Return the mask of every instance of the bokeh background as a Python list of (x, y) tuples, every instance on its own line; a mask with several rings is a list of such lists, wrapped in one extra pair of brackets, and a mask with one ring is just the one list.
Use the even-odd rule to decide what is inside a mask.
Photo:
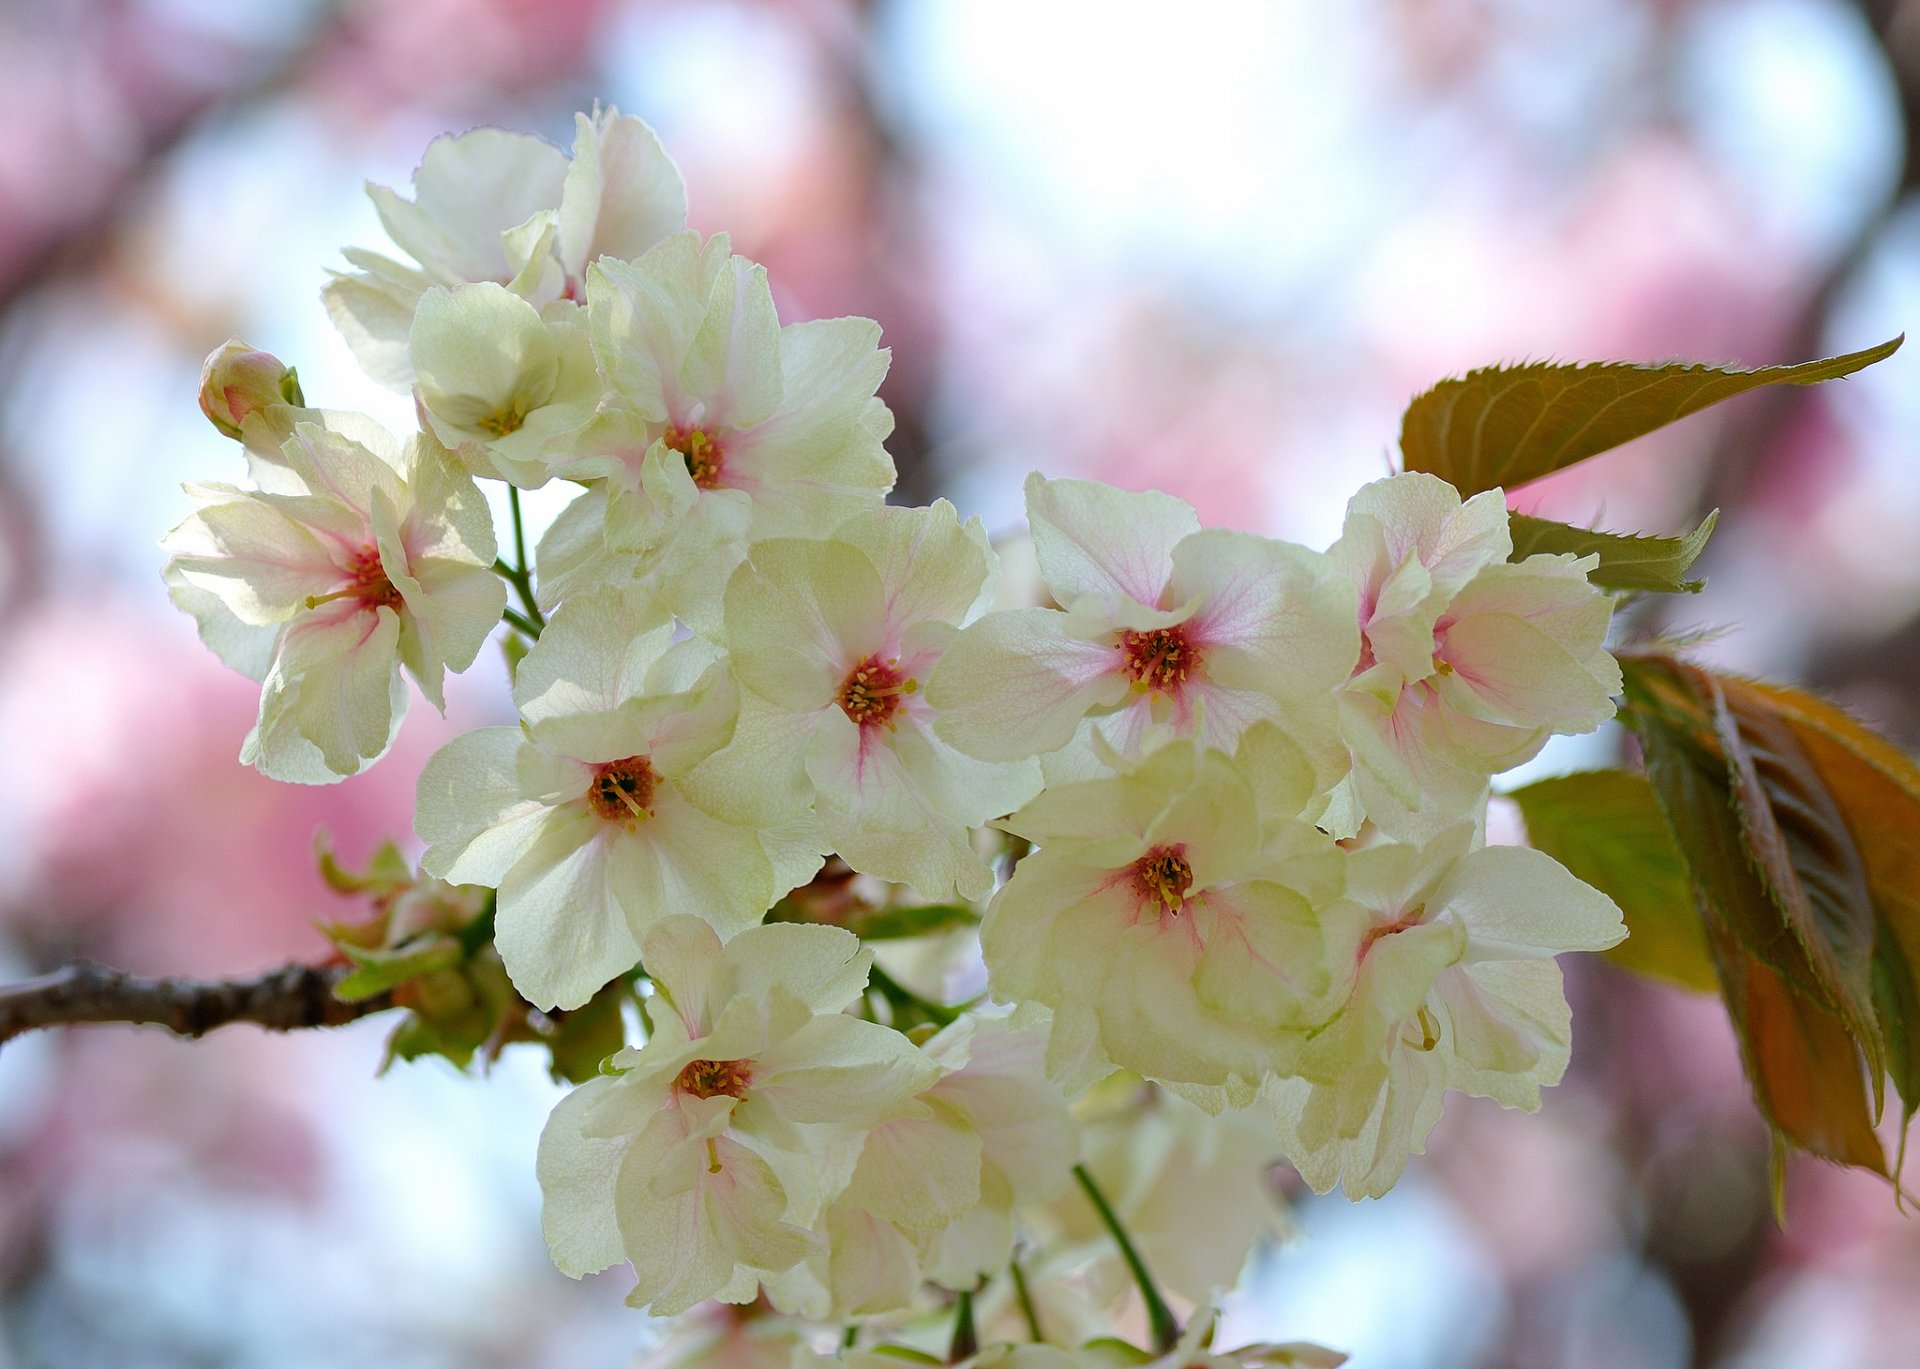
[[(351, 912), (320, 886), (309, 849), (317, 825), (352, 859), (408, 829), (414, 775), (435, 745), (508, 707), (495, 657), (453, 685), (447, 720), (416, 703), (393, 756), (359, 779), (320, 792), (273, 785), (233, 762), (256, 692), (206, 654), (161, 593), (156, 537), (187, 511), (181, 480), (237, 478), (240, 458), (195, 409), (199, 358), (232, 333), (297, 363), (310, 400), (407, 421), (407, 403), (362, 379), (316, 298), (341, 244), (382, 242), (362, 179), (401, 186), (430, 136), (487, 122), (569, 139), (572, 111), (603, 99), (654, 122), (688, 178), (694, 222), (768, 264), (787, 317), (866, 313), (885, 325), (902, 492), (1012, 525), (1028, 468), (1180, 493), (1210, 521), (1325, 544), (1352, 489), (1386, 470), (1406, 398), (1465, 366), (1528, 357), (1777, 363), (1866, 346), (1920, 322), (1920, 5), (1910, 0), (1105, 0), (699, 3), (658, 0), (9, 0), (0, 6), (0, 977), (26, 976), (83, 955), (146, 973), (238, 974), (322, 952), (312, 920)], [(37, 1035), (0, 1053), (0, 1366), (504, 1366), (626, 1364), (651, 1338), (614, 1276), (574, 1284), (550, 1269), (540, 1240), (532, 1147), (555, 1091), (531, 1056), (510, 1052), (484, 1081), (432, 1060), (376, 1077), (383, 1023), (284, 1039), (236, 1028), (194, 1045), (120, 1028)], [(1424, 1161), (1382, 1202), (1294, 1195), (1294, 1238), (1260, 1255), (1234, 1303), (1227, 1339), (1312, 1337), (1353, 1350), (1355, 1369), (1909, 1366), (1920, 1338), (1920, 1232), (1881, 1185), (1807, 1163), (1791, 1169), (1785, 1229), (1769, 1220), (1765, 1149), (1719, 1005), (1588, 963), (1571, 967), (1576, 1063), (1537, 1118), (1454, 1099)], [(1822, 686), (1912, 746), (1920, 734), (1920, 347), (1852, 380), (1742, 399), (1527, 493), (1557, 517), (1667, 533), (1723, 508), (1702, 597), (1635, 609), (1630, 629), (1730, 626), (1704, 649), (1722, 664)], [(1553, 750), (1539, 767), (1606, 762), (1614, 736)]]

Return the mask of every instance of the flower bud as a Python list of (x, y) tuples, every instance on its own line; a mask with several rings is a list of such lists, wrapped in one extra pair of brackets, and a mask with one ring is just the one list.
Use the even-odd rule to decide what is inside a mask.
[(277, 405), (305, 405), (295, 372), (270, 353), (256, 350), (234, 337), (209, 354), (204, 365), (200, 393), (201, 408), (216, 428), (225, 435), (239, 440), (246, 419), (253, 414)]

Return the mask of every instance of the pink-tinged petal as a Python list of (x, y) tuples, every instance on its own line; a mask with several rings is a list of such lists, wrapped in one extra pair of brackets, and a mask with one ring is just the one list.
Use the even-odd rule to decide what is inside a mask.
[(839, 709), (829, 709), (821, 718), (807, 753), (807, 771), (814, 784), (822, 834), (854, 869), (894, 882), (907, 883), (928, 900), (984, 897), (992, 888), (992, 871), (973, 849), (967, 827), (942, 810), (913, 774), (936, 763), (926, 757), (910, 768), (896, 748), (927, 749), (929, 742), (910, 721), (893, 730), (880, 725), (856, 726)]
[(780, 364), (780, 327), (764, 267), (734, 255), (711, 283), (705, 319), (694, 337), (680, 373), (686, 394), (706, 402), (705, 421), (723, 428), (737, 429), (751, 427), (776, 413), (784, 394)]
[(1056, 600), (1065, 607), (1081, 597), (1127, 598), (1149, 607), (1162, 607), (1173, 568), (1173, 547), (1200, 528), (1196, 513), (1184, 502), (1160, 492), (1129, 492), (1096, 482), (1075, 480), (1047, 480), (1035, 473), (1026, 482), (1028, 520), (1041, 572)]
[(741, 684), (773, 704), (800, 712), (830, 707), (853, 665), (884, 646), (879, 639), (884, 617), (884, 590), (871, 562), (858, 547), (836, 540), (775, 539), (754, 544), (749, 560), (732, 573), (725, 596), (726, 635)]
[(1247, 730), (1257, 722), (1283, 720), (1285, 715), (1279, 702), (1269, 693), (1226, 688), (1206, 679), (1188, 682), (1177, 698), (1173, 724), (1174, 735), (1190, 736), (1200, 745), (1230, 752), (1234, 750)]
[(835, 531), (834, 538), (861, 547), (871, 561), (883, 587), (884, 607), (883, 641), (898, 645), (912, 627), (935, 621), (959, 625), (976, 605), (987, 579), (992, 556), (983, 527), (977, 518), (963, 525), (949, 501), (937, 500), (932, 506), (916, 508), (884, 506), (852, 516)]
[(343, 599), (307, 612), (286, 630), (263, 687), (259, 722), (244, 744), (241, 759), (274, 778), (297, 783), (328, 783), (359, 772), (386, 752), (396, 734), (408, 700), (398, 661), (399, 616), (390, 609), (370, 610)]
[(1521, 618), (1497, 614), (1477, 614), (1444, 630), (1437, 658), (1445, 667), (1433, 681), (1445, 705), (1471, 719), (1520, 726), (1543, 726), (1555, 733), (1589, 732), (1612, 717), (1615, 711), (1610, 691), (1618, 676), (1600, 677), (1562, 643)]
[(241, 622), (254, 627), (283, 622), (303, 609), (308, 598), (331, 593), (345, 578), (331, 546), (283, 508), (259, 496), (220, 487), (203, 487), (203, 492), (217, 499), (175, 527), (161, 543), (173, 556), (174, 573), (179, 582), (218, 599)]
[(1092, 710), (1115, 705), (1127, 697), (1128, 683), (1121, 671), (1121, 657), (1112, 645), (1073, 638), (1065, 632), (1065, 615), (1053, 610), (1030, 609), (991, 613), (960, 632), (925, 685), (927, 702), (941, 713), (934, 726), (941, 738), (965, 753), (984, 760), (1011, 761), (1055, 751), (1071, 742), (1081, 720)]
[(1324, 555), (1287, 543), (1239, 532), (1209, 529), (1183, 541), (1173, 552), (1172, 598), (1198, 600), (1198, 607), (1185, 628), (1208, 678), (1229, 688), (1270, 693), (1280, 700), (1326, 694), (1350, 677), (1360, 650), (1354, 589)]
[(767, 1162), (728, 1135), (675, 1137), (670, 1129), (679, 1110), (669, 1110), (631, 1145), (619, 1169), (615, 1202), (624, 1247), (634, 1266), (637, 1282), (627, 1301), (661, 1316), (675, 1315), (708, 1298), (745, 1304), (757, 1294), (761, 1274), (787, 1270), (817, 1249), (819, 1238), (783, 1220), (788, 1210), (787, 1195)]
[(867, 1138), (848, 1191), (848, 1199), (900, 1226), (921, 1230), (937, 1230), (973, 1209), (981, 1200), (981, 1139), (972, 1129), (946, 1111), (932, 1111), (890, 1122), (872, 1130)]

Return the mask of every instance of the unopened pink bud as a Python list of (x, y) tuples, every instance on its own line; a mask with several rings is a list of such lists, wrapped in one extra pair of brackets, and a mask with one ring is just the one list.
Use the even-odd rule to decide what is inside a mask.
[(277, 405), (305, 405), (295, 372), (270, 353), (256, 350), (235, 337), (208, 355), (203, 370), (199, 401), (204, 412), (217, 429), (229, 437), (240, 439), (246, 418), (257, 412)]

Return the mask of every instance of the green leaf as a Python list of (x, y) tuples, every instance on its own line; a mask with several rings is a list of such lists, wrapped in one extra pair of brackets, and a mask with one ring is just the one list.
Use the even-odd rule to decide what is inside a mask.
[(395, 951), (369, 951), (345, 945), (339, 948), (358, 968), (335, 987), (335, 997), (350, 1002), (372, 997), (430, 973), (459, 966), (463, 958), (462, 946), (452, 938), (434, 937), (422, 945)]
[(1615, 362), (1575, 364), (1533, 363), (1475, 370), (1463, 378), (1443, 381), (1411, 402), (1403, 418), (1401, 441), (1405, 470), (1428, 472), (1450, 481), (1463, 496), (1498, 487), (1511, 490), (1749, 390), (1780, 383), (1804, 385), (1849, 375), (1890, 356), (1905, 339), (1902, 335), (1870, 349), (1802, 364), (1742, 371), (1689, 364), (1645, 365)]
[(546, 1040), (551, 1056), (550, 1071), (556, 1080), (579, 1084), (597, 1076), (602, 1062), (626, 1045), (622, 1005), (630, 998), (629, 980), (622, 976), (603, 987), (582, 1007), (568, 1012), (561, 1019), (553, 1035)]
[(1716, 509), (1693, 531), (1682, 537), (1637, 536), (1582, 529), (1571, 525), (1520, 514), (1510, 515), (1514, 563), (1537, 553), (1598, 555), (1599, 565), (1588, 574), (1591, 582), (1602, 589), (1630, 592), (1698, 593), (1705, 581), (1683, 578), (1702, 552), (1719, 518)]
[(1629, 931), (1628, 939), (1602, 954), (1626, 969), (1697, 991), (1714, 992), (1718, 986), (1686, 866), (1668, 828), (1649, 781), (1641, 774), (1607, 769), (1547, 779), (1509, 793), (1521, 810), (1531, 845), (1558, 860), (1577, 877), (1610, 895), (1621, 908)]

